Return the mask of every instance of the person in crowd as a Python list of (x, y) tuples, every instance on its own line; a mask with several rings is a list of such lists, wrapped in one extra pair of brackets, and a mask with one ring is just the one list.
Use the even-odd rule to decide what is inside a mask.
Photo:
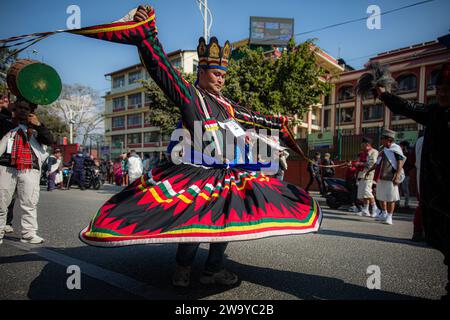
[(123, 170), (122, 172), (123, 164), (123, 159), (121, 155), (115, 162), (114, 161), (113, 167), (115, 182), (117, 186), (122, 186), (123, 184)]
[(130, 155), (128, 159), (128, 166), (129, 184), (131, 184), (143, 175), (143, 164), (141, 159), (135, 150), (130, 150)]
[(423, 143), (424, 137), (422, 136), (417, 139), (414, 147), (415, 155), (415, 161), (417, 188), (417, 195), (419, 202), (419, 204), (415, 211), (413, 223), (414, 229), (413, 227), (413, 231), (412, 242), (421, 242), (425, 241), (425, 238), (422, 217), (422, 211), (421, 206), (422, 208), (420, 197), (420, 171), (422, 152)]
[(331, 159), (331, 157), (330, 153), (325, 153), (324, 155), (324, 159), (323, 159), (321, 164), (322, 164), (321, 172), (322, 178), (322, 189), (325, 190), (325, 183), (323, 178), (333, 178), (336, 172), (334, 167), (334, 163)]
[(76, 182), (81, 190), (85, 191), (85, 165), (87, 158), (82, 149), (80, 148), (76, 154), (72, 156), (72, 176), (70, 180), (69, 185), (66, 187), (69, 189), (73, 182)]
[(316, 180), (321, 194), (322, 194), (323, 196), (324, 192), (322, 181), (320, 165), (321, 163), (321, 156), (319, 152), (315, 152), (315, 157), (313, 162), (309, 162), (308, 165), (307, 169), (309, 174), (310, 174), (310, 179), (308, 184), (306, 188), (305, 189), (306, 192), (309, 192), (309, 190), (314, 181), (315, 180)]
[(0, 142), (0, 244), (2, 243), (5, 232), (7, 213), (15, 192), (19, 203), (19, 209), (22, 214), (22, 235), (21, 242), (33, 244), (39, 244), (45, 241), (38, 235), (37, 208), (39, 197), (41, 169), (47, 155), (44, 146), (53, 145), (53, 136), (34, 113), (37, 106), (19, 95), (12, 107), (11, 119), (4, 116), (0, 117), (0, 134), (2, 138)]
[(61, 172), (63, 165), (62, 157), (62, 153), (60, 149), (56, 148), (58, 149), (55, 149), (54, 154), (49, 157), (47, 161), (48, 161), (48, 182), (47, 191), (52, 191), (56, 189), (58, 184), (62, 183), (62, 176)]
[[(376, 217), (376, 220), (392, 226), (393, 221), (392, 219), (396, 203), (400, 198), (398, 186), (403, 181), (404, 177), (403, 165), (406, 158), (403, 153), (401, 147), (395, 143), (395, 132), (386, 128), (382, 134), (381, 140), (383, 148), (379, 154), (377, 161), (374, 167), (376, 167), (374, 178), (377, 182), (376, 198), (380, 203), (382, 213)], [(366, 177), (370, 177), (372, 169), (366, 173)]]
[(412, 171), (414, 168), (414, 163), (412, 163), (410, 159), (411, 159), (410, 143), (405, 140), (401, 142), (400, 141), (400, 145), (404, 154), (406, 158), (403, 169), (405, 174), (405, 178), (401, 185), (402, 192), (405, 199), (404, 207), (409, 210), (410, 194), (410, 175)]
[[(361, 211), (356, 215), (376, 218), (378, 214), (378, 208), (376, 204), (375, 198), (372, 191), (373, 185), (374, 172), (372, 170), (369, 174), (368, 172), (375, 164), (377, 160), (378, 156), (378, 151), (373, 147), (373, 143), (372, 138), (364, 137), (362, 143), (362, 148), (366, 158), (364, 162), (360, 162), (360, 167), (361, 171), (359, 171), (358, 176), (358, 186), (357, 197), (359, 201), (364, 205)], [(369, 213), (369, 206), (371, 206), (372, 211)]]
[(151, 161), (150, 156), (147, 152), (144, 156), (143, 165), (143, 173), (146, 177), (147, 176), (151, 169)]
[[(444, 263), (448, 266), (450, 259), (450, 190), (448, 183), (450, 176), (448, 161), (448, 150), (438, 141), (450, 142), (450, 61), (447, 60), (443, 65), (438, 75), (436, 83), (436, 93), (437, 103), (426, 105), (412, 101), (409, 101), (388, 92), (385, 87), (379, 86), (377, 90), (378, 97), (393, 113), (402, 115), (412, 119), (425, 127), (420, 164), (420, 201), (426, 241), (444, 254)], [(448, 268), (447, 294), (443, 298), (448, 300), (450, 288), (450, 268)]]

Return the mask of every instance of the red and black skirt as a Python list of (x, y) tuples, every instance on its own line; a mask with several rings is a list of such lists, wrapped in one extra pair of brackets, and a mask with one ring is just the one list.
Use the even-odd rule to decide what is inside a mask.
[(108, 247), (155, 243), (187, 243), (239, 241), (294, 234), (301, 234), (318, 231), (322, 218), (321, 209), (316, 201), (300, 188), (265, 175), (260, 172), (251, 172), (235, 168), (229, 169), (207, 169), (203, 167), (186, 164), (175, 165), (171, 163), (152, 170), (152, 179), (141, 178), (106, 202), (100, 209), (89, 224), (80, 234), (81, 240), (90, 245)]

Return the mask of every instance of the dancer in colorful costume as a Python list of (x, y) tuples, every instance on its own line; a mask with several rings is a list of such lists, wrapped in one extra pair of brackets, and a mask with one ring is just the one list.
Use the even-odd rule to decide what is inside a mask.
[(202, 37), (198, 45), (199, 63), (198, 83), (194, 85), (187, 83), (169, 61), (158, 39), (153, 8), (147, 6), (133, 10), (123, 19), (115, 23), (75, 30), (69, 32), (94, 38), (137, 46), (142, 62), (153, 79), (170, 99), (180, 108), (182, 127), (194, 137), (194, 122), (200, 122), (202, 129), (209, 134), (210, 141), (194, 141), (194, 150), (191, 154), (197, 161), (200, 156), (200, 165), (185, 153), (181, 164), (170, 163), (153, 169), (149, 180), (145, 175), (106, 202), (100, 209), (89, 224), (80, 234), (81, 240), (89, 245), (108, 247), (154, 243), (180, 243), (177, 254), (177, 266), (173, 281), (174, 285), (185, 286), (189, 285), (190, 268), (200, 243), (211, 243), (205, 273), (200, 280), (205, 283), (235, 284), (238, 279), (235, 274), (223, 268), (224, 252), (229, 241), (249, 240), (273, 236), (318, 232), (322, 217), (321, 211), (316, 201), (300, 188), (269, 177), (262, 173), (260, 164), (240, 164), (233, 160), (223, 163), (207, 161), (202, 152), (212, 141), (217, 153), (225, 155), (225, 149), (220, 150), (224, 138), (230, 130), (236, 137), (246, 128), (261, 128), (280, 131), (281, 140), (294, 151), (301, 153), (287, 125), (287, 117), (265, 116), (240, 106), (221, 95), (232, 48), (228, 40), (222, 48), (214, 36), (208, 45)]

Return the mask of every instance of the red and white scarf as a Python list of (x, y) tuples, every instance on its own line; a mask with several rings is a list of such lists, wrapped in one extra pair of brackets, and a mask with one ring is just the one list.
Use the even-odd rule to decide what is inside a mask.
[(23, 129), (19, 127), (14, 138), (13, 146), (11, 154), (11, 165), (15, 166), (18, 171), (30, 170), (33, 166), (33, 156), (31, 147), (30, 142), (32, 135), (32, 129), (30, 128), (27, 129), (27, 136)]

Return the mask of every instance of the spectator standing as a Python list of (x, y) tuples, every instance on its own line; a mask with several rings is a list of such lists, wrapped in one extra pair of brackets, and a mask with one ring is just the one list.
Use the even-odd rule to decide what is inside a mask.
[(403, 167), (405, 175), (405, 178), (401, 185), (402, 191), (405, 198), (405, 202), (404, 207), (407, 209), (409, 209), (410, 194), (410, 190), (409, 186), (410, 182), (410, 174), (411, 172), (414, 168), (414, 163), (411, 162), (410, 143), (407, 141), (402, 141), (400, 144), (401, 147), (403, 152), (406, 157), (406, 159)]
[(136, 180), (142, 176), (143, 172), (143, 164), (141, 159), (135, 150), (131, 150), (130, 155), (128, 159), (128, 166), (129, 184), (131, 184)]
[[(363, 207), (361, 211), (356, 214), (360, 216), (372, 217), (376, 218), (378, 208), (376, 204), (375, 198), (372, 191), (373, 187), (374, 171), (369, 172), (371, 168), (375, 165), (378, 157), (378, 151), (372, 146), (373, 142), (372, 139), (365, 137), (362, 142), (362, 149), (366, 156), (366, 160), (360, 164), (362, 170), (358, 174), (358, 186), (357, 197), (359, 201), (363, 203)], [(369, 208), (370, 204), (373, 211), (369, 212)]]
[(52, 191), (56, 189), (56, 185), (62, 182), (62, 178), (61, 173), (63, 163), (62, 160), (62, 154), (60, 149), (55, 149), (54, 154), (49, 157), (48, 160), (48, 182), (47, 191)]
[(320, 165), (321, 163), (321, 156), (319, 152), (315, 153), (315, 158), (313, 161), (308, 163), (308, 165), (307, 169), (310, 175), (310, 179), (308, 184), (306, 188), (305, 189), (306, 192), (309, 192), (309, 189), (315, 180), (316, 180), (321, 194), (323, 195), (324, 193), (321, 175)]
[[(403, 165), (406, 158), (403, 154), (401, 147), (394, 143), (395, 139), (395, 132), (386, 128), (382, 134), (381, 140), (383, 147), (382, 151), (379, 154), (376, 165), (375, 178), (377, 182), (377, 188), (376, 197), (380, 204), (382, 211), (380, 215), (376, 217), (377, 220), (389, 225), (392, 225), (392, 218), (395, 208), (395, 204), (400, 198), (398, 186), (404, 179)], [(365, 175), (369, 176), (371, 173), (370, 171)]]
[(37, 217), (37, 206), (39, 198), (41, 169), (43, 163), (48, 155), (44, 146), (53, 144), (53, 137), (49, 131), (33, 112), (38, 107), (19, 96), (14, 104), (12, 118), (8, 119), (4, 117), (0, 118), (0, 136), (4, 137), (0, 140), (0, 244), (2, 243), (5, 230), (8, 207), (11, 203), (14, 193), (17, 192), (17, 198), (22, 216), (22, 235), (21, 242), (35, 244), (41, 244), (45, 240), (37, 235), (38, 228)]

